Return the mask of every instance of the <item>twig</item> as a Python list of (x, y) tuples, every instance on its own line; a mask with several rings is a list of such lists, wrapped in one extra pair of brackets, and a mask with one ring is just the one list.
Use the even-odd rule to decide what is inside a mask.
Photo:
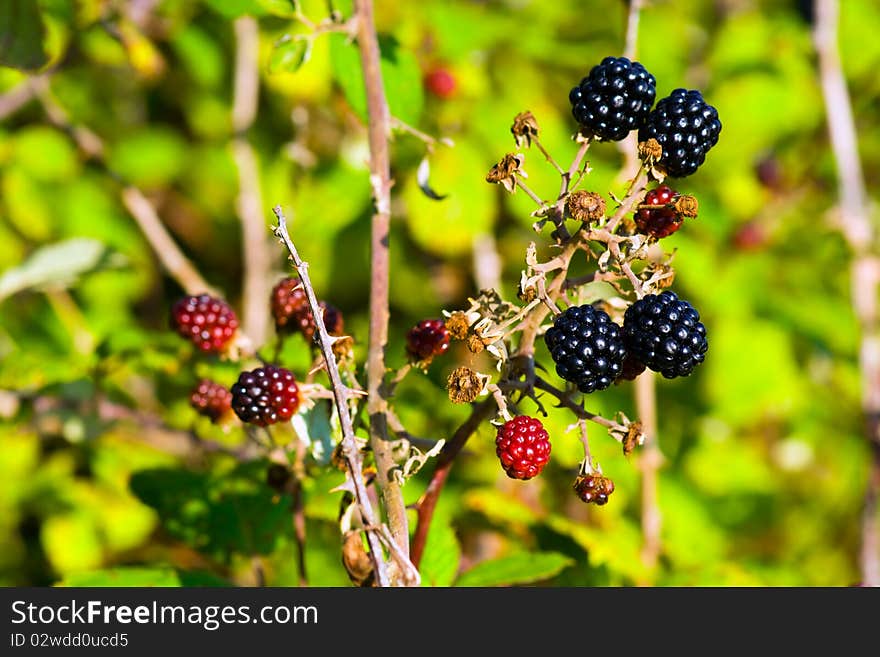
[(446, 443), (437, 458), (434, 471), (425, 492), (417, 504), (417, 523), (412, 543), (411, 559), (417, 568), (423, 555), (428, 534), (436, 505), (450, 470), (454, 461), (466, 442), (484, 420), (492, 415), (496, 407), (496, 401), (490, 397), (472, 406), (471, 414)]
[(862, 584), (866, 586), (880, 586), (880, 522), (878, 518), (878, 497), (880, 493), (880, 327), (878, 323), (877, 295), (880, 284), (880, 263), (874, 253), (876, 249), (876, 235), (870, 222), (866, 188), (857, 146), (857, 137), (850, 98), (841, 63), (838, 45), (838, 4), (836, 0), (816, 0), (814, 41), (819, 61), (819, 74), (825, 105), (830, 138), (838, 175), (838, 187), (840, 199), (840, 228), (854, 253), (851, 268), (851, 286), (852, 304), (859, 324), (861, 339), (859, 354), (862, 404), (866, 437), (871, 448), (872, 459), (864, 496), (860, 563)]
[(285, 215), (279, 205), (272, 209), (278, 222), (275, 233), (283, 242), (288, 251), (302, 283), (314, 320), (319, 340), (320, 349), (325, 359), (328, 374), (334, 393), (334, 399), (343, 435), (343, 454), (352, 484), (354, 496), (364, 522), (371, 555), (378, 584), (383, 587), (389, 585), (387, 566), (381, 546), (381, 540), (374, 528), (378, 526), (377, 519), (364, 483), (359, 447), (354, 432), (348, 405), (348, 390), (342, 383), (333, 350), (333, 342), (326, 329), (322, 311), (310, 281), (307, 263), (301, 259), (288, 233)]
[(4, 120), (9, 116), (23, 107), (35, 97), (35, 90), (30, 80), (25, 80), (0, 96), (0, 121)]
[(257, 157), (254, 148), (244, 135), (253, 123), (257, 114), (259, 94), (259, 36), (257, 21), (251, 16), (243, 16), (235, 20), (236, 51), (234, 80), (233, 123), (235, 134), (232, 145), (239, 183), (237, 210), (242, 225), (242, 259), (243, 263), (242, 318), (243, 329), (257, 345), (263, 344), (268, 334), (269, 323), (268, 302), (271, 286), (272, 250), (270, 246), (266, 220), (263, 216), (263, 205)]
[(391, 473), (396, 466), (389, 441), (386, 415), (387, 401), (381, 393), (385, 370), (384, 350), (388, 339), (389, 305), (389, 242), (391, 202), (390, 191), (392, 187), (388, 141), (390, 130), (390, 117), (380, 65), (380, 54), (374, 21), (372, 0), (356, 0), (355, 5), (358, 18), (358, 43), (367, 99), (370, 158), (370, 176), (375, 206), (371, 227), (370, 323), (367, 368), (368, 413), (370, 420), (370, 441), (377, 469), (377, 480), (382, 502), (392, 535), (405, 554), (409, 554), (409, 536), (407, 515), (401, 487)]
[(649, 569), (656, 568), (661, 548), (661, 517), (658, 501), (658, 471), (662, 458), (657, 442), (656, 380), (653, 373), (647, 370), (635, 380), (635, 396), (638, 418), (641, 423), (644, 436), (644, 443), (640, 455), (639, 465), (642, 477), (641, 514), (641, 523), (643, 544), (641, 554), (643, 564)]
[[(627, 427), (615, 421), (587, 411), (584, 407), (576, 402), (567, 394), (540, 377), (535, 377), (534, 383), (534, 387), (549, 393), (559, 401), (561, 405), (573, 411), (578, 418), (590, 421), (612, 430), (618, 434), (627, 432)], [(621, 440), (617, 436), (616, 439)]]

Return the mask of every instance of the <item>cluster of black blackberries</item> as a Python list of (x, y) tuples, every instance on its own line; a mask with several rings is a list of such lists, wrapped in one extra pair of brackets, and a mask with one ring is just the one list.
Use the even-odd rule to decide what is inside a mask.
[(625, 360), (638, 362), (668, 378), (687, 376), (703, 361), (708, 348), (705, 326), (700, 322), (699, 314), (691, 304), (667, 290), (658, 295), (647, 295), (630, 306), (625, 312), (623, 329), (613, 322), (607, 313), (590, 305), (570, 307), (558, 316), (545, 335), (545, 342), (556, 365), (557, 374), (565, 380), (575, 384), (581, 392), (588, 393), (605, 389), (624, 374)]
[(659, 164), (669, 176), (679, 178), (691, 175), (703, 164), (707, 153), (717, 142), (722, 127), (716, 108), (706, 103), (698, 90), (675, 89), (669, 96), (658, 101), (657, 106), (651, 110), (656, 94), (656, 80), (643, 66), (624, 57), (607, 57), (597, 65), (571, 91), (569, 95), (573, 115), (580, 125), (598, 139), (608, 141), (621, 141), (633, 130), (639, 130), (639, 141), (655, 138), (663, 150)]

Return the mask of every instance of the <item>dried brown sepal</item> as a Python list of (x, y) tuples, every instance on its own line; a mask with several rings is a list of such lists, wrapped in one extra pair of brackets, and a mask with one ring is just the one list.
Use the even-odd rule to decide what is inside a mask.
[(449, 376), (447, 380), (447, 388), (450, 401), (454, 403), (469, 403), (475, 400), (482, 390), (484, 386), (485, 380), (475, 371), (467, 367), (458, 367)]
[(524, 271), (523, 274), (522, 279), (518, 286), (517, 293), (517, 297), (528, 304), (538, 297), (538, 291), (535, 285), (528, 284), (526, 278)]
[(688, 195), (679, 195), (674, 202), (674, 207), (677, 213), (683, 217), (696, 218), (698, 213), (698, 202), (695, 196)]
[(333, 353), (337, 360), (340, 364), (354, 361), (354, 353), (353, 349), (354, 345), (354, 339), (350, 336), (341, 336), (334, 339), (332, 346)]
[(628, 430), (622, 441), (623, 452), (626, 457), (633, 452), (637, 446), (641, 446), (644, 442), (645, 436), (641, 422), (634, 422), (629, 425)]
[(530, 110), (517, 114), (511, 127), (511, 132), (514, 136), (518, 148), (522, 148), (524, 144), (530, 148), (532, 137), (537, 137), (539, 132), (539, 127), (536, 119)]
[(606, 210), (606, 201), (600, 194), (583, 190), (578, 190), (569, 195), (566, 201), (566, 206), (567, 214), (574, 219), (583, 223), (590, 223), (604, 218)]
[(659, 142), (653, 138), (649, 138), (649, 139), (638, 144), (638, 154), (640, 159), (644, 162), (646, 166), (651, 167), (662, 159), (663, 149)]
[(486, 177), (487, 182), (502, 184), (508, 192), (513, 193), (516, 188), (516, 176), (527, 177), (525, 173), (521, 168), (524, 161), (524, 155), (520, 154), (509, 153), (504, 156), (500, 162), (493, 166)]
[(353, 584), (360, 587), (370, 587), (375, 585), (374, 571), (372, 561), (364, 546), (360, 531), (351, 531), (344, 536), (342, 548), (342, 562), (349, 577)]
[(479, 354), (484, 350), (485, 346), (483, 339), (476, 335), (470, 335), (467, 339), (467, 343), (466, 343), (468, 350), (475, 354)]
[(463, 340), (467, 338), (470, 324), (466, 314), (461, 311), (454, 311), (445, 321), (445, 325), (450, 337), (456, 340)]
[(607, 504), (609, 496), (614, 492), (614, 484), (611, 479), (600, 474), (595, 473), (579, 475), (576, 479), (573, 486), (578, 497), (586, 503), (591, 503), (601, 506)]

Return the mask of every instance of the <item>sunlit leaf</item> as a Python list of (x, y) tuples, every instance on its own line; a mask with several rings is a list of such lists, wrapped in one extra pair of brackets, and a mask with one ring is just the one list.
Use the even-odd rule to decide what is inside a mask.
[(533, 583), (551, 578), (573, 563), (572, 559), (562, 554), (553, 552), (537, 552), (535, 553), (519, 553), (497, 559), (482, 562), (462, 574), (455, 582), (455, 586), (468, 587), (506, 586)]

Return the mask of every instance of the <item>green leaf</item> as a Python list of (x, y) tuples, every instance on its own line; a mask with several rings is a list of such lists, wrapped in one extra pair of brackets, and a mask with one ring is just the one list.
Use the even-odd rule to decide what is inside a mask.
[(455, 532), (448, 523), (434, 522), (431, 526), (428, 534), (420, 566), (423, 586), (447, 587), (451, 585), (455, 578), (460, 564), (461, 550)]
[(311, 54), (312, 44), (311, 39), (299, 39), (291, 38), (289, 34), (284, 36), (275, 45), (269, 59), (268, 69), (271, 74), (282, 72), (291, 73), (296, 72), (301, 66), (307, 62)]
[(554, 576), (573, 563), (572, 559), (565, 555), (555, 552), (542, 552), (528, 553), (524, 552), (480, 563), (460, 576), (456, 582), (456, 586), (476, 587), (506, 586), (530, 583), (548, 579)]
[[(409, 124), (417, 124), (424, 104), (424, 94), (418, 62), (412, 53), (404, 50), (391, 38), (380, 36), (381, 68), (384, 88), (391, 114), (395, 117)], [(331, 61), (334, 74), (348, 101), (357, 114), (366, 122), (367, 110), (366, 94), (360, 60), (356, 45), (348, 42), (347, 38), (340, 34), (332, 34), (330, 44)]]
[(314, 459), (321, 465), (326, 465), (330, 462), (335, 443), (333, 428), (331, 424), (332, 408), (327, 400), (317, 402), (314, 406), (294, 416), (291, 422), (299, 438), (306, 442), (307, 448)]
[(143, 187), (153, 188), (161, 186), (171, 181), (184, 171), (188, 152), (184, 139), (176, 132), (165, 127), (153, 126), (126, 135), (111, 147), (108, 160), (110, 168), (128, 182)]
[(206, 0), (206, 4), (211, 8), (226, 18), (231, 19), (237, 18), (243, 15), (249, 14), (257, 16), (265, 13), (260, 0)]
[(74, 238), (65, 241), (45, 246), (32, 253), (28, 259), (18, 266), (7, 270), (0, 277), (0, 300), (26, 289), (52, 287), (69, 287), (82, 275), (122, 263), (119, 254), (110, 255), (103, 244), (95, 240), (80, 238)]
[(75, 587), (170, 587), (193, 586), (228, 586), (228, 582), (208, 573), (179, 571), (168, 567), (120, 567), (79, 573), (69, 575), (59, 582), (56, 586)]
[(25, 70), (36, 70), (48, 63), (48, 57), (43, 47), (45, 29), (36, 0), (3, 0), (0, 4), (0, 65)]

